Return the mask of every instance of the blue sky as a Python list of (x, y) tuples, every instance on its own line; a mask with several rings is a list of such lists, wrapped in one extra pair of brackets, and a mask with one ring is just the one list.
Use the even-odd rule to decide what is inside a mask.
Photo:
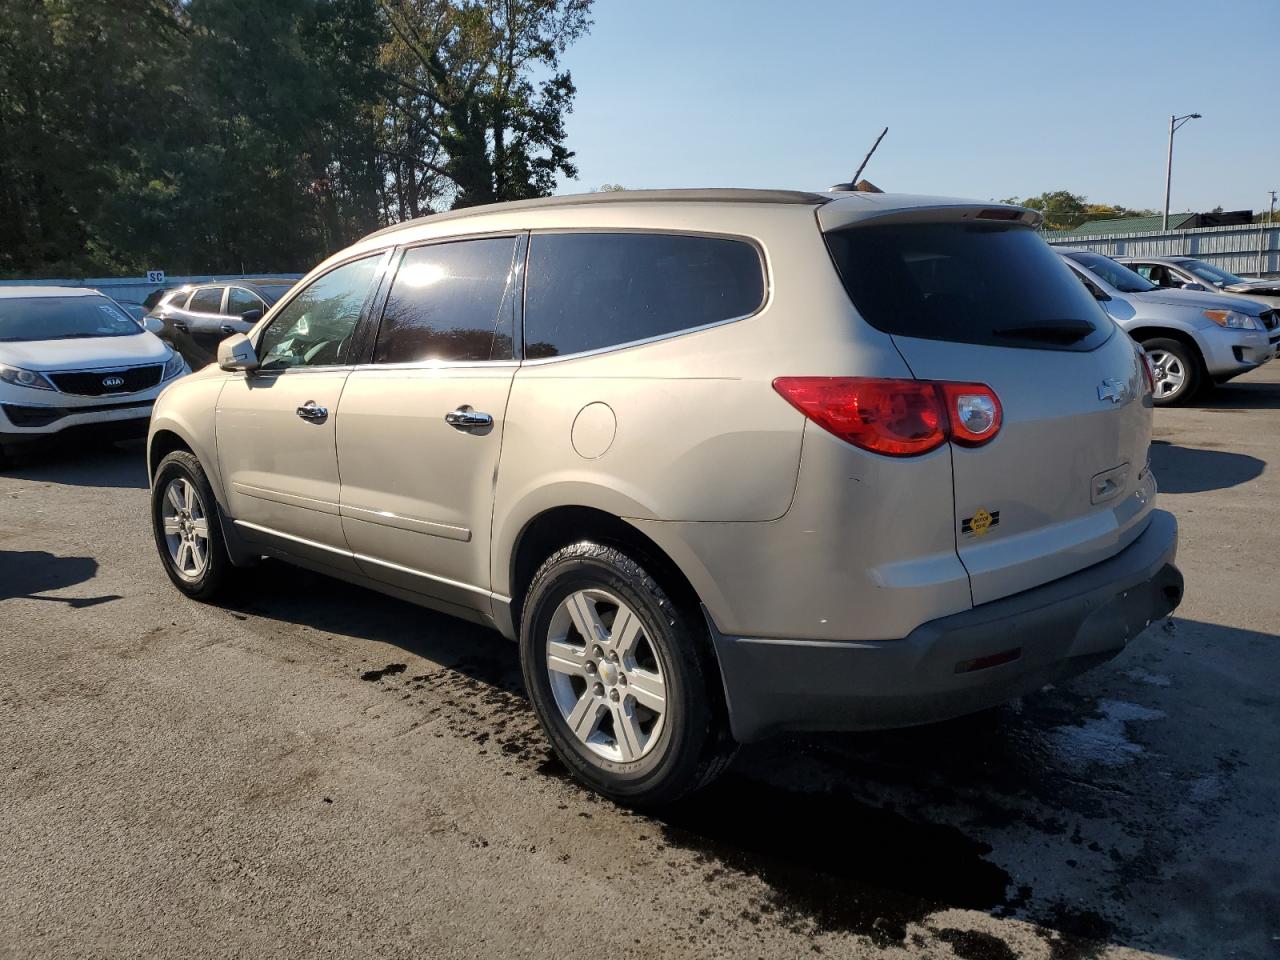
[(628, 187), (727, 186), (818, 188), (849, 178), (881, 127), (891, 128), (865, 175), (887, 190), (995, 198), (1069, 188), (1093, 201), (1161, 208), (1169, 114), (1202, 113), (1176, 134), (1172, 210), (1265, 208), (1268, 189), (1280, 189), (1280, 0), (1224, 0), (1219, 3), (1027, 0), (1023, 2), (872, 0), (597, 0), (592, 30), (564, 58), (580, 91), (567, 128), (581, 174), (560, 189), (571, 193), (614, 181)]

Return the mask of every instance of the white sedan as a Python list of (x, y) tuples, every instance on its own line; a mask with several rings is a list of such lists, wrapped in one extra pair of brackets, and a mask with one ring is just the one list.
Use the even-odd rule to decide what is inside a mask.
[(57, 434), (75, 428), (116, 437), (145, 434), (154, 400), (167, 383), (190, 371), (184, 360), (110, 299), (93, 289), (46, 286), (0, 286), (0, 458), (5, 447)]

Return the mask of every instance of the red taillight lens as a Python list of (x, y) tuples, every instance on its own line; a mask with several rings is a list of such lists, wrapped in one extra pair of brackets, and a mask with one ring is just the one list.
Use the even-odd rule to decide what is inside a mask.
[(950, 439), (962, 445), (975, 446), (989, 441), (999, 431), (1003, 412), (998, 399), (990, 388), (980, 384), (939, 383), (915, 380), (829, 377), (781, 377), (773, 381), (774, 390), (821, 427), (860, 448), (891, 456), (913, 456), (931, 451)]
[(1153, 394), (1155, 390), (1155, 373), (1154, 366), (1149, 356), (1144, 349), (1139, 348), (1138, 352), (1141, 358), (1141, 364), (1143, 372), (1146, 391), (1147, 394)]
[(835, 435), (862, 448), (887, 455), (906, 456), (921, 454), (940, 446), (946, 439), (946, 415), (933, 383), (912, 380), (825, 377), (780, 377), (773, 382), (774, 390), (816, 423)]

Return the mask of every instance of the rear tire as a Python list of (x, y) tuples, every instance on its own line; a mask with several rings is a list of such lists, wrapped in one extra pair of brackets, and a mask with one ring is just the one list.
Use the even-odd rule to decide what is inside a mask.
[(151, 493), (153, 534), (165, 571), (175, 586), (188, 597), (204, 602), (211, 601), (226, 588), (233, 569), (222, 535), (220, 511), (207, 477), (198, 459), (189, 451), (179, 450), (164, 456), (156, 470)]
[(540, 566), (527, 591), (520, 633), (521, 664), (530, 700), (555, 753), (577, 779), (602, 794), (635, 806), (665, 804), (708, 783), (724, 770), (735, 752), (718, 688), (718, 674), (705, 629), (694, 611), (682, 610), (642, 565), (617, 548), (583, 541), (555, 552)]
[(1201, 357), (1195, 349), (1180, 341), (1166, 338), (1152, 338), (1142, 342), (1143, 348), (1151, 359), (1156, 374), (1154, 402), (1158, 406), (1176, 406), (1190, 401), (1199, 391), (1203, 382)]

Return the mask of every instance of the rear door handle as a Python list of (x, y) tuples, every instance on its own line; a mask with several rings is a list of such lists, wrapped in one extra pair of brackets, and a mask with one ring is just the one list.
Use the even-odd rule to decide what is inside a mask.
[(465, 404), (444, 415), (445, 422), (456, 429), (463, 430), (485, 427), (492, 427), (494, 418), (489, 414), (475, 411), (470, 405)]
[(319, 406), (313, 401), (307, 401), (305, 404), (296, 408), (296, 412), (297, 416), (305, 420), (316, 422), (324, 421), (328, 415), (327, 407)]
[(179, 331), (185, 333), (189, 332), (188, 324), (183, 321), (174, 318), (171, 322), (174, 328)]
[(228, 335), (232, 335), (237, 332), (235, 328), (230, 324), (222, 324), (220, 327), (221, 332)]

